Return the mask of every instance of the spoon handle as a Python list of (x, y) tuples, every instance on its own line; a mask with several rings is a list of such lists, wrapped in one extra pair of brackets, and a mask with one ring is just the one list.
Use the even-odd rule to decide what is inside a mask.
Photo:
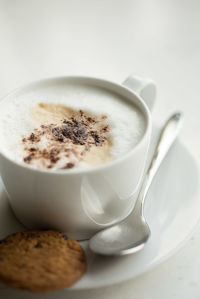
[(146, 176), (142, 185), (141, 191), (140, 191), (136, 205), (137, 206), (141, 209), (141, 213), (143, 216), (143, 206), (144, 200), (155, 175), (167, 153), (171, 146), (175, 140), (182, 126), (183, 122), (183, 114), (179, 112), (176, 112), (168, 119), (163, 128), (161, 132), (156, 146), (154, 152), (150, 165), (147, 171)]

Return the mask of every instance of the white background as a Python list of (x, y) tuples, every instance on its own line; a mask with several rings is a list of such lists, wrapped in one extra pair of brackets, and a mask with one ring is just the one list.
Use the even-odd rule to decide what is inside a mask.
[[(0, 97), (12, 89), (33, 80), (51, 76), (64, 75), (85, 75), (101, 77), (118, 82), (122, 82), (131, 73), (150, 77), (157, 82), (158, 90), (157, 102), (153, 114), (154, 122), (160, 124), (173, 111), (179, 109), (185, 112), (185, 125), (180, 138), (193, 155), (200, 159), (200, 46), (200, 1), (196, 0), (77, 0), (17, 0), (0, 0)], [(168, 298), (193, 299), (200, 298), (200, 228), (190, 241), (172, 258), (152, 271), (136, 279), (111, 287), (88, 291), (69, 291), (65, 293), (59, 292), (42, 297), (46, 298), (92, 299), (111, 298), (164, 299)], [(39, 298), (39, 296), (23, 294), (3, 289), (0, 298)]]

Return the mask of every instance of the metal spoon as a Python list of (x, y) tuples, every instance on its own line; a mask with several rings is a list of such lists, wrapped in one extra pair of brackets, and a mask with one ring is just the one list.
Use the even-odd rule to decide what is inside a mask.
[(158, 169), (166, 155), (169, 149), (173, 143), (177, 136), (182, 126), (183, 120), (183, 115), (179, 112), (172, 115), (167, 121), (164, 126), (162, 130), (153, 155), (151, 162), (144, 179), (136, 204), (133, 211), (126, 219), (119, 223), (115, 225), (105, 229), (99, 232), (90, 239), (89, 244), (89, 248), (94, 252), (98, 254), (105, 255), (124, 255), (137, 252), (142, 249), (149, 238), (151, 233), (148, 225), (145, 219), (143, 209), (144, 205), (144, 201), (150, 186), (155, 175)]

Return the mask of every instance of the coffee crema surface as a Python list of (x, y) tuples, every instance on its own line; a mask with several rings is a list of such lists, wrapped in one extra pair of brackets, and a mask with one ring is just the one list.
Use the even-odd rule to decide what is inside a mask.
[(26, 164), (34, 165), (39, 168), (51, 168), (70, 169), (76, 167), (78, 163), (83, 162), (92, 165), (99, 165), (105, 163), (111, 159), (110, 149), (113, 144), (109, 135), (110, 128), (106, 122), (107, 116), (93, 116), (81, 110), (76, 111), (63, 105), (49, 104), (41, 103), (34, 107), (30, 111), (30, 117), (40, 125), (40, 128), (36, 127), (32, 133), (28, 136), (23, 137), (22, 140), (26, 154), (23, 160)]
[(145, 131), (146, 124), (145, 119), (141, 111), (133, 104), (122, 97), (103, 88), (78, 84), (55, 84), (52, 86), (39, 86), (33, 91), (26, 90), (13, 98), (4, 100), (1, 104), (0, 117), (0, 135), (1, 141), (0, 150), (11, 159), (16, 161), (38, 169), (52, 169), (57, 170), (86, 169), (103, 164), (121, 157), (135, 147), (142, 137)]

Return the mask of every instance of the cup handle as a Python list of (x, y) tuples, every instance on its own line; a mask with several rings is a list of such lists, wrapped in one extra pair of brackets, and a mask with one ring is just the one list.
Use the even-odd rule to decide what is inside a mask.
[(154, 81), (148, 78), (144, 78), (137, 76), (131, 76), (133, 75), (130, 76), (121, 84), (133, 91), (141, 97), (148, 107), (151, 112), (152, 109), (155, 101), (156, 95), (156, 85)]

